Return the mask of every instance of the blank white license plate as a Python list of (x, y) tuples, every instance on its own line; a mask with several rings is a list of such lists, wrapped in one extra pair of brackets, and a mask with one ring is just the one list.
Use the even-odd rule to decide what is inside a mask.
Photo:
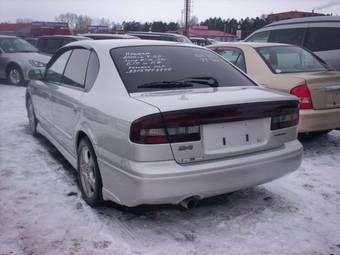
[(204, 146), (204, 154), (211, 154), (230, 153), (240, 151), (242, 150), (255, 148), (264, 145), (267, 141), (269, 136), (270, 130), (270, 118), (261, 118), (263, 119), (258, 119), (225, 123), (215, 124), (203, 125), (202, 130)]

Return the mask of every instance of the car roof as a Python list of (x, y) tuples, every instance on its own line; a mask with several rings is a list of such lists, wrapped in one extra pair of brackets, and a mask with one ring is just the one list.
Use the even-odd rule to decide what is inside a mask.
[(292, 45), (280, 43), (271, 43), (253, 42), (221, 42), (223, 43), (218, 43), (210, 46), (206, 46), (209, 48), (224, 47), (230, 47), (247, 48), (257, 48), (264, 47), (283, 46), (292, 46)]
[(91, 49), (91, 48), (100, 50), (104, 50), (108, 51), (114, 48), (124, 47), (141, 46), (172, 46), (189, 47), (193, 47), (202, 48), (202, 47), (191, 44), (186, 44), (175, 42), (166, 41), (152, 40), (148, 40), (132, 39), (128, 40), (124, 39), (111, 39), (109, 40), (86, 40), (73, 42), (68, 44), (63, 47), (64, 48), (75, 46), (78, 46), (87, 48)]
[(88, 38), (83, 36), (73, 35), (43, 35), (45, 36), (40, 36), (37, 38), (67, 38), (82, 39), (90, 39)]
[(120, 38), (124, 39), (124, 38), (128, 39), (133, 38), (137, 39), (137, 37), (131, 35), (123, 34), (110, 34), (94, 33), (88, 33), (84, 34), (80, 34), (77, 36), (87, 37), (96, 36), (105, 38), (103, 37), (109, 37)]
[(316, 16), (314, 17), (309, 17), (297, 18), (285, 20), (274, 22), (265, 26), (264, 28), (276, 26), (280, 25), (293, 24), (308, 23), (327, 22), (340, 22), (340, 17), (332, 16)]
[(183, 35), (175, 34), (171, 33), (155, 32), (150, 32), (134, 31), (136, 32), (132, 31), (127, 33), (130, 35), (160, 35), (158, 36), (164, 35), (178, 37), (183, 37)]
[(6, 35), (0, 35), (0, 38), (20, 38), (16, 36)]

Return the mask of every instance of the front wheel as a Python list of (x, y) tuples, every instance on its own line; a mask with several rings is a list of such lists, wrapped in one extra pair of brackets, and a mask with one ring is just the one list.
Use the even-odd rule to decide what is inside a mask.
[(83, 138), (78, 147), (78, 170), (79, 184), (83, 199), (92, 207), (96, 207), (100, 205), (103, 201), (102, 196), (102, 182), (100, 174), (96, 156), (93, 148), (88, 138)]
[(8, 70), (7, 75), (7, 79), (10, 84), (15, 85), (21, 85), (25, 82), (24, 81), (23, 75), (21, 69), (17, 66), (11, 66)]

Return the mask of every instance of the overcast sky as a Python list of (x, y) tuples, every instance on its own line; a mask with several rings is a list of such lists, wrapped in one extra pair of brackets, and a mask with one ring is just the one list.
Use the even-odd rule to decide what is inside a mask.
[[(149, 21), (159, 20), (168, 21), (179, 21), (181, 18), (181, 11), (184, 5), (184, 0), (0, 0), (0, 22), (9, 21), (14, 21), (18, 18), (28, 18), (43, 21), (54, 21), (55, 17), (62, 13), (69, 12), (73, 12), (79, 14), (85, 14), (94, 18), (108, 18), (113, 21), (120, 22), (124, 20)], [(280, 12), (293, 10), (308, 11), (320, 7), (326, 7), (318, 11), (340, 15), (340, 0), (238, 0), (193, 0), (193, 15), (197, 16), (201, 21), (209, 17), (236, 18), (254, 17), (275, 12)]]

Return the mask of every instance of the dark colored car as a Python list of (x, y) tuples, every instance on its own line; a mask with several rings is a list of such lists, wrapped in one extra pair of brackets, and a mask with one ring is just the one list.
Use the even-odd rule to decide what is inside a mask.
[(340, 17), (332, 16), (320, 16), (318, 17), (309, 17), (292, 19), (274, 22), (256, 31), (245, 39), (246, 42), (269, 42), (291, 44), (305, 48), (311, 51), (332, 67), (340, 71)]
[(61, 47), (69, 43), (82, 40), (91, 40), (90, 38), (82, 36), (73, 36), (57, 35), (54, 35), (50, 36), (43, 36), (39, 37), (36, 46), (41, 53), (52, 55)]
[(205, 46), (213, 44), (207, 39), (202, 37), (189, 37), (189, 38), (191, 41), (193, 43), (200, 46)]
[(175, 42), (192, 44), (192, 42), (185, 36), (177, 34), (167, 33), (148, 32), (129, 32), (128, 35), (131, 35), (137, 37), (141, 39), (152, 40), (167, 41), (171, 41)]
[(31, 45), (36, 46), (37, 44), (38, 38), (37, 38), (31, 37), (33, 38), (24, 38), (24, 40), (25, 40), (31, 44)]
[(92, 33), (88, 33), (86, 34), (79, 34), (79, 36), (86, 37), (95, 40), (100, 40), (117, 39), (139, 39), (138, 37), (130, 35), (122, 34), (102, 34)]

